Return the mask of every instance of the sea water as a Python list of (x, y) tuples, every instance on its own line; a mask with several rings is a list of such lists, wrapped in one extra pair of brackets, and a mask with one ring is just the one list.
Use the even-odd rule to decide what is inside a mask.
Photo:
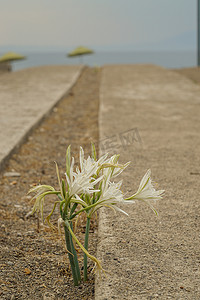
[(12, 62), (12, 67), (13, 71), (14, 71), (26, 68), (44, 65), (71, 65), (82, 64), (90, 66), (100, 66), (108, 64), (153, 64), (162, 66), (166, 68), (176, 68), (193, 67), (197, 65), (197, 56), (195, 51), (188, 51), (167, 52), (163, 51), (157, 52), (136, 52), (96, 52), (93, 54), (68, 58), (65, 52), (33, 53), (22, 53), (27, 56), (27, 60)]

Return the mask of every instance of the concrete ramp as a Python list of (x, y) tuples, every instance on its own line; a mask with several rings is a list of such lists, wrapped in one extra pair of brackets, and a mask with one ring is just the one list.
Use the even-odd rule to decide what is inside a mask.
[(112, 210), (100, 211), (98, 256), (107, 272), (107, 276), (101, 280), (97, 275), (96, 282), (96, 300), (125, 299), (200, 299), (200, 231), (200, 198), (199, 194), (200, 168), (200, 86), (172, 71), (152, 65), (118, 65), (103, 67), (100, 91), (100, 114), (99, 118), (101, 151), (121, 154), (120, 161), (124, 163), (128, 161), (132, 162), (123, 175), (123, 189), (128, 192), (127, 196), (136, 192), (140, 181), (149, 167), (157, 189), (165, 189), (166, 193), (162, 200), (152, 203), (159, 214), (158, 218), (144, 203), (129, 204), (122, 208), (129, 213), (129, 217), (119, 213), (114, 214)]
[(45, 66), (41, 67), (31, 68), (15, 72), (1, 74), (0, 79), (0, 169), (3, 168), (3, 165), (17, 147), (23, 142), (25, 138), (30, 132), (56, 104), (60, 99), (72, 86), (76, 81), (79, 76), (83, 66)]

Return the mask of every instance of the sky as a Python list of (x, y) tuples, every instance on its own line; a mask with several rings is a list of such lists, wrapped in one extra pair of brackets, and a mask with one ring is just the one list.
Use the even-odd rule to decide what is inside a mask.
[(29, 48), (68, 49), (77, 46), (82, 45), (104, 50), (111, 50), (158, 49), (174, 50), (179, 49), (195, 49), (196, 45), (197, 25), (197, 0), (0, 0), (0, 49), (9, 46), (13, 46)]

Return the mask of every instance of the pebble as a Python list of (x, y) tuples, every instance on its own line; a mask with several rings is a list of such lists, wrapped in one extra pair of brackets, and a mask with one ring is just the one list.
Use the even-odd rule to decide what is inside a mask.
[(19, 223), (23, 224), (24, 222), (24, 221), (21, 217), (19, 220)]
[(27, 200), (25, 199), (30, 200), (32, 199), (32, 196), (28, 195), (24, 196), (20, 199), (23, 200)]
[(6, 172), (6, 174), (5, 172), (3, 176), (6, 177), (19, 177), (22, 175), (20, 173), (16, 172)]
[(12, 185), (16, 185), (17, 183), (17, 181), (13, 181), (9, 184)]
[(15, 208), (19, 208), (19, 209), (23, 207), (20, 205), (15, 204), (14, 206)]
[(26, 275), (30, 275), (31, 274), (31, 270), (28, 268), (26, 268), (25, 267), (24, 272)]

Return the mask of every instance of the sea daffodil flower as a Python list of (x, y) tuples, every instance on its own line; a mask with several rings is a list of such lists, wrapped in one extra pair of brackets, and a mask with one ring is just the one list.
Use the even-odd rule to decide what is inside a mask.
[[(85, 158), (83, 148), (80, 146), (79, 159), (79, 167), (74, 167), (75, 163), (73, 158), (70, 153), (70, 145), (67, 149), (66, 156), (66, 168), (65, 179), (60, 179), (58, 167), (56, 163), (56, 169), (59, 187), (56, 191), (52, 186), (46, 185), (39, 185), (31, 189), (29, 192), (34, 192), (35, 203), (31, 213), (40, 212), (43, 220), (43, 208), (45, 195), (56, 194), (59, 200), (54, 202), (54, 206), (51, 212), (46, 219), (50, 225), (50, 218), (54, 211), (57, 205), (59, 205), (60, 213), (61, 217), (58, 222), (58, 228), (60, 232), (61, 225), (64, 225), (65, 238), (74, 281), (74, 285), (78, 285), (81, 279), (77, 253), (73, 243), (75, 241), (82, 250), (84, 254), (84, 280), (87, 281), (87, 256), (95, 263), (98, 270), (103, 271), (100, 261), (88, 252), (88, 246), (90, 223), (92, 215), (99, 209), (103, 207), (111, 208), (116, 211), (129, 215), (119, 207), (122, 204), (135, 203), (135, 200), (143, 201), (149, 205), (157, 215), (157, 213), (149, 201), (154, 200), (160, 200), (165, 190), (160, 190), (156, 191), (152, 183), (150, 170), (148, 170), (142, 179), (136, 193), (126, 199), (121, 189), (122, 184), (122, 180), (118, 182), (113, 182), (126, 168), (130, 163), (118, 164), (119, 155), (114, 155), (109, 158), (107, 153), (97, 160), (96, 155), (96, 150), (92, 143), (92, 155)], [(73, 226), (74, 220), (82, 213), (86, 213), (87, 217), (86, 225), (84, 247), (80, 242), (74, 233)]]
[(165, 192), (164, 190), (160, 190), (156, 191), (152, 183), (151, 174), (151, 170), (149, 169), (144, 176), (141, 181), (137, 192), (133, 195), (131, 197), (124, 199), (127, 200), (132, 200), (132, 199), (136, 200), (143, 201), (149, 205), (156, 214), (158, 213), (156, 211), (150, 203), (149, 200), (157, 200), (161, 199), (164, 192)]
[[(102, 186), (101, 194), (99, 198), (95, 203), (95, 205), (90, 211), (88, 215), (90, 218), (95, 211), (104, 206), (107, 207), (109, 207), (117, 211), (119, 211), (127, 215), (128, 215), (124, 210), (120, 209), (117, 205), (123, 204), (127, 204), (128, 203), (124, 200), (122, 191), (120, 190), (122, 183), (122, 181), (116, 183), (108, 181), (105, 181)], [(133, 203), (135, 202), (130, 200), (129, 203)]]

